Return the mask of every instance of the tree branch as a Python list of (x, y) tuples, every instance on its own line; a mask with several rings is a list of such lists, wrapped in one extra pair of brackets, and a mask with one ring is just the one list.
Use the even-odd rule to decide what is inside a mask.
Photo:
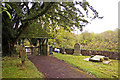
[(29, 24), (27, 21), (22, 27), (22, 29), (20, 29), (20, 31), (16, 38), (14, 42), (14, 45), (16, 43), (20, 36), (27, 27)]
[(28, 2), (24, 2), (25, 6), (26, 6), (28, 11), (27, 12), (29, 16), (30, 10), (29, 12)]
[(29, 19), (22, 20), (23, 22), (32, 20), (36, 19), (40, 16), (41, 16), (47, 12), (50, 8), (51, 6), (54, 2), (50, 2), (50, 4), (45, 8), (47, 9), (45, 9), (39, 14), (34, 17), (33, 17)]
[(54, 2), (51, 2), (50, 5), (47, 6), (45, 10), (44, 8), (44, 11), (43, 11), (39, 14), (36, 16), (32, 18), (24, 20), (21, 21), (25, 22), (26, 20), (26, 22), (23, 26), (22, 25), (20, 30), (19, 28), (19, 33), (16, 38), (14, 42), (14, 45), (16, 43), (20, 36), (23, 32), (29, 25), (29, 22), (27, 21), (31, 21), (38, 18), (38, 17), (43, 15), (44, 14), (49, 10), (51, 6)]

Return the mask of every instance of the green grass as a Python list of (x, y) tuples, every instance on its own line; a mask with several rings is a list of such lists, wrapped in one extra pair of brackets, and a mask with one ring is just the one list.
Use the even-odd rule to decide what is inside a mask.
[(68, 63), (85, 71), (88, 72), (88, 73), (93, 75), (97, 77), (98, 78), (118, 78), (118, 60), (112, 60), (112, 62), (108, 64), (104, 64), (101, 62), (92, 62), (83, 60), (83, 59), (88, 58), (90, 58), (90, 56), (77, 56), (73, 55), (63, 54), (53, 53), (53, 56), (59, 59), (63, 60)]
[(39, 73), (37, 69), (31, 61), (27, 59), (25, 62), (25, 66), (22, 67), (21, 63), (21, 59), (17, 57), (4, 57), (2, 60), (2, 78), (43, 78), (44, 76), (40, 73)]

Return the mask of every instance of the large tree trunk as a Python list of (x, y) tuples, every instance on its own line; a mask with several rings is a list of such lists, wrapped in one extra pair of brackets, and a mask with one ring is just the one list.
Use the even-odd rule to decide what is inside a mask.
[(7, 56), (7, 55), (11, 56), (12, 54), (13, 52), (14, 54), (14, 44), (12, 42), (11, 44), (9, 40), (4, 40), (6, 41), (2, 42), (2, 52), (3, 52), (2, 56)]

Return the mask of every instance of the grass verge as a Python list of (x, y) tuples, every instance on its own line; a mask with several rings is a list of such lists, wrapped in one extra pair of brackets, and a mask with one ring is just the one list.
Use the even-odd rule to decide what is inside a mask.
[(44, 76), (40, 73), (39, 73), (37, 69), (32, 62), (28, 59), (25, 61), (25, 65), (23, 68), (21, 64), (21, 59), (17, 57), (4, 57), (2, 60), (2, 78), (43, 78)]
[(112, 62), (108, 64), (104, 64), (101, 62), (92, 62), (83, 60), (83, 59), (88, 58), (90, 58), (90, 56), (77, 56), (73, 55), (63, 54), (53, 53), (53, 56), (59, 59), (63, 60), (68, 63), (72, 65), (85, 71), (89, 73), (90, 74), (94, 75), (98, 78), (118, 78), (118, 60), (112, 60)]

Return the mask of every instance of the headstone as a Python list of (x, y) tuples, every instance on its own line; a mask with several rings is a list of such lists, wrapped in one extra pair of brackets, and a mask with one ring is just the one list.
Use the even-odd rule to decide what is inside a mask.
[(78, 43), (77, 42), (74, 46), (74, 55), (81, 55), (80, 44)]

